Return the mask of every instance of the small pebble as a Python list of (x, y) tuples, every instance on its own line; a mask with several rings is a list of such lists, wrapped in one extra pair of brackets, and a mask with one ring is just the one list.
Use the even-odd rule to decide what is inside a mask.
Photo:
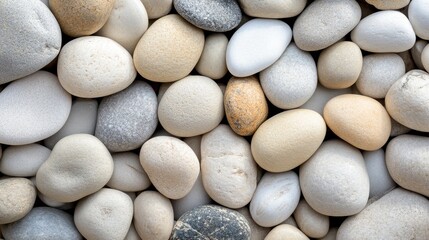
[(285, 224), (281, 224), (272, 229), (265, 238), (264, 240), (283, 240), (287, 239), (300, 240), (309, 240), (309, 238), (301, 231), (298, 228), (291, 225)]
[(138, 234), (137, 231), (134, 226), (134, 224), (133, 222), (130, 226), (129, 230), (127, 234), (124, 239), (125, 240), (141, 240), (141, 239)]
[(427, 44), (425, 48), (423, 50), (421, 54), (421, 62), (424, 68), (424, 70), (429, 71), (429, 47), (427, 47), (429, 44)]
[(376, 8), (380, 10), (397, 10), (406, 7), (410, 2), (410, 0), (393, 0), (395, 1), (387, 0), (364, 0), (368, 3), (372, 5)]
[(173, 6), (173, 0), (140, 0), (144, 5), (148, 15), (149, 19), (156, 19), (164, 16), (168, 14), (171, 10)]
[(408, 7), (408, 17), (410, 21), (417, 36), (425, 40), (429, 40), (429, 27), (427, 23), (428, 23), (429, 19), (429, 15), (427, 14), (429, 10), (429, 2), (425, 0), (414, 0), (412, 1), (411, 1)]
[(313, 238), (320, 238), (324, 236), (328, 233), (329, 229), (329, 217), (321, 214), (316, 211), (309, 206), (307, 202), (303, 198), (299, 203), (295, 210), (293, 215), (300, 230), (307, 236)]
[(0, 161), (0, 172), (7, 175), (17, 177), (30, 177), (35, 176), (39, 168), (48, 158), (51, 152), (51, 150), (42, 145), (38, 144), (27, 144), (29, 145), (10, 146), (4, 150), (3, 155)]
[(378, 199), (391, 190), (396, 187), (396, 185), (392, 178), (389, 174), (386, 164), (385, 153), (383, 149), (380, 149), (375, 151), (365, 151), (362, 153), (364, 158), (367, 172), (369, 177), (370, 185), (370, 189), (369, 198), (374, 198)]
[(304, 9), (308, 0), (288, 0), (284, 1), (270, 0), (261, 1), (257, 0), (238, 0), (239, 3), (243, 11), (248, 15), (253, 17), (266, 18), (287, 18), (294, 17), (301, 13)]
[(25, 178), (2, 178), (0, 181), (0, 225), (5, 224), (11, 223), (23, 218), (25, 216), (31, 211), (36, 200), (36, 189), (32, 182)]
[[(425, 69), (423, 65), (422, 54), (425, 47), (427, 46), (428, 42), (425, 40), (417, 40), (415, 44), (411, 50), (410, 51), (414, 62), (419, 69), (423, 70)], [(424, 55), (427, 56), (424, 58), (428, 58), (429, 57), (429, 53), (428, 52)], [(429, 63), (429, 59), (424, 62)]]
[(214, 33), (207, 36), (205, 40), (204, 48), (200, 58), (196, 66), (195, 65), (195, 70), (202, 75), (206, 76), (213, 79), (220, 79), (228, 72), (226, 64), (226, 51), (229, 39), (224, 34), (220, 33)]
[(251, 235), (250, 240), (264, 240), (264, 239), (271, 229), (272, 228), (263, 227), (257, 224), (253, 219), (247, 206), (236, 210), (245, 217), (248, 222), (249, 225), (251, 230)]
[(352, 93), (352, 88), (334, 89), (325, 88), (322, 84), (318, 84), (315, 91), (309, 100), (304, 104), (299, 107), (299, 108), (312, 110), (320, 114), (321, 115), (323, 115), (323, 110), (327, 102), (331, 99), (337, 96), (344, 94), (348, 94)]

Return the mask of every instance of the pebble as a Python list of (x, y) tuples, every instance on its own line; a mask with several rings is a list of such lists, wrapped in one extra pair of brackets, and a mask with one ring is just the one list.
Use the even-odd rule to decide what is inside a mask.
[(149, 19), (155, 19), (160, 18), (166, 15), (170, 12), (173, 7), (173, 0), (140, 0), (144, 5), (148, 15)]
[(380, 10), (397, 10), (406, 7), (410, 2), (410, 0), (397, 0), (393, 1), (387, 0), (364, 0), (368, 3), (372, 5), (376, 8)]
[(289, 0), (285, 1), (269, 0), (262, 1), (254, 0), (238, 0), (239, 3), (243, 11), (248, 15), (253, 17), (266, 18), (287, 18), (294, 17), (301, 13), (304, 9), (308, 0)]
[(87, 239), (100, 239), (123, 240), (127, 234), (133, 218), (133, 203), (130, 197), (126, 194), (120, 191), (113, 189), (104, 188), (79, 201), (75, 209), (74, 216), (74, 221), (79, 232)]
[(53, 135), (48, 138), (44, 139), (44, 145), (49, 148), (52, 149), (58, 141), (67, 136), (74, 134), (80, 133), (84, 133), (93, 135), (95, 132), (96, 122), (97, 120), (98, 102), (96, 99), (90, 99), (76, 98), (73, 102), (71, 108), (70, 113), (65, 123), (61, 129)]
[(338, 228), (334, 227), (332, 228), (330, 228), (328, 232), (324, 237), (318, 239), (321, 240), (336, 240), (336, 239)]
[(369, 198), (373, 198), (378, 199), (391, 190), (397, 186), (389, 174), (386, 164), (385, 155), (384, 149), (380, 149), (375, 151), (365, 151), (362, 153), (365, 161), (366, 168), (369, 178), (370, 183), (370, 187)]
[[(58, 209), (67, 211), (68, 210), (74, 209), (76, 204), (74, 203), (76, 202), (68, 202), (66, 203), (53, 200), (46, 196), (42, 193), (39, 190), (37, 193), (37, 196), (46, 206), (51, 207)], [(35, 177), (34, 177), (31, 179), (35, 185), (36, 182)]]
[(174, 220), (174, 215), (172, 206), (170, 200), (159, 193), (155, 191), (144, 191), (138, 195), (134, 202), (134, 225), (138, 234), (141, 239), (169, 239), (171, 233), (173, 228)]
[(303, 109), (296, 109), (280, 113), (266, 120), (258, 129), (252, 137), (251, 145), (251, 149), (254, 159), (260, 167), (271, 172), (282, 172), (290, 170), (300, 165), (310, 158), (322, 143), (326, 133), (326, 126), (322, 117), (317, 113), (311, 110)]
[(336, 135), (352, 145), (363, 150), (372, 151), (381, 148), (387, 141), (390, 135), (391, 127), (390, 116), (382, 105), (377, 101), (369, 97), (355, 94), (344, 94), (331, 99), (325, 106), (323, 115), (327, 125)]
[(36, 183), (38, 190), (51, 199), (60, 202), (72, 202), (78, 200), (99, 190), (108, 182), (112, 175), (113, 171), (113, 161), (109, 152), (102, 142), (92, 135), (86, 134), (75, 134), (66, 137), (59, 141), (53, 149), (50, 156), (42, 165), (39, 169), (36, 176)]
[(39, 71), (28, 76), (10, 83), (4, 90), (0, 92), (0, 143), (11, 145), (22, 145), (36, 142), (44, 139), (59, 131), (66, 121), (70, 112), (72, 101), (71, 97), (61, 86), (56, 76), (51, 73), (43, 71)]
[(300, 190), (298, 175), (292, 171), (287, 171), (289, 172), (275, 173), (266, 172), (258, 184), (257, 188), (250, 203), (249, 208), (253, 220), (259, 225), (263, 227), (273, 227), (281, 223), (291, 216), (298, 205), (301, 193)]
[(268, 234), (264, 240), (282, 240), (286, 239), (297, 240), (309, 240), (309, 238), (300, 230), (298, 228), (291, 225), (285, 224), (281, 224), (272, 229)]
[(411, 1), (408, 7), (408, 17), (412, 25), (415, 32), (418, 37), (427, 40), (429, 40), (429, 28), (428, 24), (429, 18), (428, 11), (429, 13), (429, 3), (425, 0), (415, 0)]
[(405, 74), (405, 63), (399, 55), (392, 53), (379, 53), (377, 54), (372, 54), (366, 55), (363, 59), (363, 65), (362, 70), (358, 79), (356, 83), (357, 88), (361, 94), (374, 98), (385, 98), (386, 95), (391, 86), (400, 78)]
[(353, 215), (364, 209), (368, 199), (370, 188), (369, 178), (365, 167), (365, 163), (362, 155), (359, 150), (341, 140), (329, 140), (324, 142), (313, 156), (299, 168), (299, 181), (303, 195), (308, 204), (316, 211), (324, 215), (331, 216), (346, 216)]
[(386, 151), (386, 164), (390, 175), (397, 184), (404, 188), (421, 194), (425, 196), (429, 197), (429, 186), (427, 181), (427, 177), (429, 174), (429, 149), (428, 147), (429, 141), (428, 137), (405, 134), (400, 136), (399, 136), (392, 139), (387, 146)]
[(394, 83), (389, 90), (386, 96), (385, 101), (386, 108), (391, 117), (401, 124), (407, 127), (418, 131), (429, 132), (429, 125), (427, 124), (429, 120), (429, 106), (426, 104), (429, 100), (429, 73), (419, 70), (413, 70), (408, 72)]
[(427, 47), (429, 44), (427, 44), (425, 48), (423, 50), (421, 54), (421, 62), (424, 68), (428, 73), (429, 69), (429, 47)]
[(198, 135), (198, 136), (183, 138), (183, 140), (194, 152), (200, 161), (201, 159), (201, 145), (202, 135)]
[[(413, 62), (414, 62), (419, 69), (423, 70), (425, 69), (423, 65), (422, 54), (425, 47), (427, 46), (428, 42), (429, 41), (423, 40), (417, 40), (415, 44), (411, 50), (410, 50), (412, 57)], [(428, 51), (425, 55), (426, 56), (428, 56), (424, 58), (428, 58), (429, 57), (429, 53)], [(428, 63), (429, 63), (429, 59), (425, 61)]]
[(301, 50), (292, 42), (286, 49), (280, 58), (275, 63), (264, 70), (260, 74), (260, 78), (262, 87), (269, 101), (278, 108), (285, 109), (289, 109), (296, 108), (304, 104), (308, 100), (310, 99), (316, 88), (317, 84), (317, 71), (316, 64), (310, 53)]
[(316, 51), (324, 49), (337, 42), (349, 33), (359, 23), (361, 16), (361, 10), (359, 4), (354, 0), (316, 0), (309, 5), (298, 17), (295, 22), (293, 28), (293, 35), (296, 45), (301, 49), (305, 51)]
[(244, 136), (251, 136), (266, 119), (268, 115), (268, 105), (262, 88), (258, 80), (255, 76), (241, 78), (232, 77), (228, 82), (224, 97), (224, 103), (225, 113), (228, 122), (234, 132), (239, 135)]
[(135, 228), (133, 222), (130, 226), (129, 230), (125, 238), (123, 239), (126, 240), (141, 240), (141, 239), (138, 234)]
[(57, 0), (49, 0), (49, 5), (50, 9), (55, 16), (59, 23), (63, 32), (72, 37), (78, 37), (92, 34), (98, 31), (107, 21), (111, 13), (114, 6), (115, 0), (99, 0), (79, 1)]
[(21, 219), (31, 211), (36, 200), (36, 189), (32, 182), (25, 178), (2, 178), (0, 181), (0, 224), (6, 224), (14, 222)]
[(157, 82), (172, 82), (186, 77), (193, 69), (196, 65), (202, 53), (204, 46), (204, 34), (202, 30), (197, 28), (189, 23), (177, 14), (170, 14), (159, 19), (153, 23), (143, 35), (136, 47), (133, 56), (134, 65), (141, 76), (149, 80)]
[(0, 9), (0, 16), (2, 16), (0, 20), (1, 32), (0, 44), (3, 50), (0, 59), (2, 63), (0, 65), (0, 85), (29, 75), (39, 70), (50, 63), (58, 54), (60, 50), (62, 39), (60, 26), (51, 12), (40, 0), (18, 0), (4, 0)]
[(158, 123), (157, 112), (157, 97), (153, 89), (148, 83), (141, 81), (135, 81), (134, 83), (122, 91), (112, 95), (103, 98), (99, 106), (98, 111), (97, 122), (95, 132), (95, 136), (102, 141), (111, 152), (120, 152), (132, 150), (140, 148), (142, 144), (150, 138), (155, 131)]
[(402, 52), (412, 48), (416, 40), (415, 34), (410, 22), (406, 16), (400, 12), (391, 10), (385, 10), (376, 12), (362, 19), (354, 29), (351, 34), (351, 39), (363, 50), (376, 53), (391, 52)]
[(327, 102), (331, 99), (337, 96), (344, 94), (348, 94), (352, 93), (352, 92), (351, 88), (336, 89), (332, 89), (326, 88), (322, 85), (318, 84), (315, 91), (309, 100), (298, 108), (312, 110), (320, 114), (321, 115), (323, 115), (323, 110)]
[(390, 137), (394, 137), (399, 135), (407, 133), (411, 131), (411, 129), (399, 123), (395, 120), (392, 117), (391, 119), (392, 126), (391, 130)]
[(226, 207), (233, 208), (241, 208), (248, 204), (251, 200), (257, 184), (257, 165), (254, 161), (251, 153), (250, 144), (243, 138), (235, 134), (228, 125), (221, 124), (213, 130), (202, 137), (201, 146), (201, 173), (204, 187), (210, 197), (218, 203)]
[(239, 240), (250, 239), (251, 234), (251, 230), (246, 218), (236, 211), (216, 205), (204, 205), (187, 212), (179, 218), (175, 224), (170, 238), (171, 240), (190, 239), (232, 239)]
[(152, 138), (143, 144), (140, 153), (140, 162), (152, 183), (159, 192), (170, 199), (178, 199), (183, 197), (188, 194), (196, 181), (200, 171), (200, 165), (197, 157), (191, 148), (184, 142), (174, 137), (160, 136)]
[(204, 48), (200, 58), (196, 66), (195, 65), (195, 70), (200, 74), (208, 77), (214, 79), (219, 79), (223, 77), (228, 72), (226, 64), (226, 51), (229, 39), (222, 33), (212, 33), (207, 36), (205, 40)]
[(244, 207), (236, 210), (245, 217), (248, 222), (249, 225), (251, 230), (251, 235), (250, 240), (264, 240), (264, 239), (271, 229), (272, 228), (263, 227), (257, 224), (253, 219), (248, 208), (249, 207)]
[(329, 217), (321, 214), (316, 211), (310, 207), (308, 203), (303, 199), (299, 203), (295, 210), (293, 215), (300, 230), (307, 236), (313, 238), (319, 238), (324, 237), (328, 233), (329, 229)]
[(224, 32), (229, 31), (235, 28), (240, 23), (242, 15), (238, 3), (234, 0), (210, 1), (212, 0), (174, 0), (173, 3), (175, 10), (185, 19), (197, 27), (207, 31), (218, 32)]
[(17, 177), (30, 177), (35, 176), (39, 168), (48, 158), (51, 152), (51, 150), (42, 145), (38, 144), (27, 144), (29, 145), (10, 146), (4, 150), (3, 155), (0, 161), (0, 172), (7, 175)]
[(210, 131), (219, 125), (224, 115), (223, 99), (223, 95), (220, 88), (211, 78), (195, 75), (186, 77), (174, 83), (167, 89), (160, 102), (158, 108), (158, 115), (159, 121), (163, 128), (173, 135), (181, 137), (188, 137), (200, 135)]
[(429, 219), (429, 200), (420, 195), (400, 188), (397, 188), (387, 194), (377, 201), (368, 206), (361, 212), (354, 216), (348, 218), (343, 222), (338, 230), (337, 235), (337, 240), (362, 239), (429, 239), (429, 233), (428, 225)]
[(124, 152), (120, 153), (116, 153), (112, 154), (114, 166), (113, 172), (112, 176), (107, 184), (108, 187), (119, 190), (125, 192), (135, 192), (142, 191), (150, 187), (151, 183), (148, 176), (140, 164), (139, 155), (132, 152)]
[(132, 54), (138, 42), (148, 27), (148, 18), (146, 10), (144, 6), (140, 0), (115, 0), (113, 9), (107, 21), (103, 26), (97, 33), (97, 35), (104, 36), (116, 41)]
[(48, 207), (35, 207), (22, 219), (13, 223), (1, 226), (2, 232), (5, 239), (21, 239), (44, 240), (54, 240), (58, 239), (67, 240), (81, 240), (82, 236), (76, 228), (73, 221), (73, 217), (64, 211)]
[(88, 36), (74, 39), (66, 44), (63, 48), (58, 58), (58, 66), (57, 64), (58, 77), (64, 89), (75, 96), (85, 98), (96, 98), (106, 96), (121, 91), (130, 85), (134, 80), (136, 76), (136, 71), (134, 67), (132, 58), (128, 51), (116, 42), (108, 38), (97, 36)]
[(256, 18), (249, 21), (242, 25), (232, 36), (227, 46), (226, 59), (227, 67), (230, 73), (237, 77), (244, 77), (252, 75), (263, 70), (271, 65), (279, 59), (284, 51), (291, 41), (292, 37), (292, 29), (284, 22), (279, 20), (267, 19), (260, 19)]
[(362, 69), (363, 61), (362, 53), (358, 45), (350, 41), (340, 41), (322, 51), (318, 59), (317, 66), (318, 79), (323, 86), (333, 89), (341, 89), (350, 87), (357, 81)]

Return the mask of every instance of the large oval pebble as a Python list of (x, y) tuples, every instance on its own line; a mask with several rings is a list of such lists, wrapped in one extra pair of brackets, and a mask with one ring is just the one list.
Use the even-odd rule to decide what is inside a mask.
[(22, 218), (29, 213), (31, 209), (32, 209), (36, 199), (36, 189), (33, 183), (29, 180), (25, 178), (5, 178), (0, 180), (0, 225), (14, 222)]
[(29, 145), (10, 146), (4, 151), (0, 161), (0, 172), (7, 175), (11, 176), (20, 177), (30, 177), (35, 176), (39, 168), (49, 156), (52, 151), (44, 146), (37, 144), (27, 144)]
[(255, 0), (238, 0), (243, 11), (248, 15), (253, 17), (268, 18), (286, 18), (293, 17), (297, 15), (303, 11), (306, 5), (307, 0), (284, 0), (286, 1), (270, 0), (261, 1)]
[(427, 40), (429, 40), (429, 25), (427, 24), (429, 20), (429, 14), (428, 16), (429, 8), (429, 2), (425, 0), (414, 0), (409, 4), (408, 11), (408, 16), (411, 23), (415, 32), (418, 37)]

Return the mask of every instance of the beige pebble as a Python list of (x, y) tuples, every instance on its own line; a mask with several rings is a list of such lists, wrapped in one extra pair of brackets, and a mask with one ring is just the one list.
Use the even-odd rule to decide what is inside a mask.
[(326, 134), (326, 126), (322, 117), (317, 113), (311, 110), (303, 109), (285, 111), (274, 116), (265, 121), (257, 130), (253, 136), (251, 143), (251, 149), (255, 160), (259, 166), (268, 171), (273, 172), (282, 172), (290, 170), (300, 165), (311, 157), (311, 156), (321, 144)]
[(36, 189), (32, 182), (25, 178), (4, 178), (0, 180), (0, 225), (14, 222), (22, 218), (29, 213), (33, 206), (36, 200)]
[(389, 137), (391, 129), (391, 124), (389, 115), (383, 106), (377, 101), (369, 97), (353, 94), (344, 94), (331, 99), (325, 106), (323, 116), (329, 128), (339, 137), (356, 147), (364, 150), (371, 151), (381, 148), (387, 141)]
[(197, 63), (200, 57), (204, 47), (204, 34), (202, 30), (197, 28), (189, 23), (177, 14), (170, 14), (159, 19), (151, 25), (139, 41), (135, 49), (133, 56), (135, 66), (140, 75), (149, 80), (157, 82), (170, 82), (178, 80), (187, 76), (193, 69)]
[(314, 238), (320, 238), (324, 236), (328, 233), (329, 229), (329, 217), (321, 214), (316, 211), (309, 206), (307, 202), (303, 198), (298, 205), (293, 215), (300, 230), (304, 233), (309, 237)]
[(309, 240), (309, 238), (301, 231), (297, 228), (291, 225), (285, 224), (281, 224), (272, 229), (265, 238), (265, 240)]
[(253, 134), (256, 130), (266, 119), (268, 115), (268, 105), (263, 91), (258, 79), (254, 76), (240, 78), (232, 77), (228, 82), (224, 97), (224, 106), (227, 119), (229, 124), (234, 132), (242, 136), (248, 136)]
[(63, 32), (69, 36), (76, 37), (90, 35), (98, 31), (107, 21), (113, 8), (115, 1), (113, 0), (76, 0), (72, 1), (66, 0), (49, 0), (49, 6), (59, 23)]
[(134, 224), (133, 222), (130, 226), (130, 227), (126, 236), (124, 239), (125, 240), (141, 240), (140, 236), (138, 235), (137, 231), (134, 226)]
[(364, 0), (368, 3), (372, 5), (376, 8), (380, 10), (395, 10), (400, 9), (405, 7), (409, 4), (410, 0)]
[(144, 5), (146, 9), (149, 19), (154, 19), (162, 17), (168, 14), (171, 10), (173, 6), (173, 0), (140, 0)]
[(428, 43), (426, 40), (417, 40), (413, 47), (410, 51), (414, 62), (419, 69), (424, 70), (424, 67), (422, 61), (422, 53), (424, 49)]
[(288, 18), (296, 16), (302, 12), (306, 6), (307, 0), (285, 0), (281, 1), (275, 0), (267, 0), (263, 1), (257, 0), (238, 0), (240, 6), (245, 13), (250, 16), (262, 18)]
[(429, 47), (428, 47), (429, 45), (426, 45), (421, 54), (421, 62), (424, 68), (428, 73), (429, 70)]
[(335, 228), (330, 228), (328, 232), (324, 237), (320, 238), (317, 239), (321, 240), (336, 240), (336, 236), (337, 234), (338, 228), (334, 227)]
[(249, 211), (248, 207), (244, 207), (236, 210), (245, 217), (249, 224), (251, 231), (251, 236), (250, 240), (263, 240), (271, 230), (271, 228), (267, 227), (263, 227), (259, 225), (253, 220)]
[(205, 40), (204, 48), (200, 58), (195, 68), (199, 74), (209, 77), (213, 79), (219, 79), (223, 77), (227, 73), (226, 58), (226, 51), (228, 43), (228, 38), (222, 33), (214, 33), (207, 36)]

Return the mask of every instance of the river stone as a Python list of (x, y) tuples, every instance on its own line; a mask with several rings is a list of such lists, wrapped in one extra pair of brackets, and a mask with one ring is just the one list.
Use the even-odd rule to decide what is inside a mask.
[(429, 44), (426, 45), (426, 46), (423, 50), (421, 54), (421, 58), (420, 59), (423, 66), (426, 71), (429, 71), (429, 47), (426, 47), (429, 46)]
[(320, 84), (318, 84), (315, 91), (309, 100), (304, 104), (299, 107), (299, 108), (303, 109), (307, 109), (315, 111), (321, 115), (323, 115), (323, 110), (327, 102), (331, 99), (337, 96), (344, 94), (348, 94), (352, 93), (352, 89), (350, 88), (338, 89), (332, 89), (326, 88)]
[(253, 17), (268, 18), (287, 18), (294, 17), (301, 13), (304, 9), (308, 0), (285, 0), (281, 1), (273, 0), (267, 0), (263, 1), (255, 0), (238, 0), (239, 3), (243, 11), (248, 15)]
[(386, 193), (396, 187), (396, 185), (392, 178), (389, 174), (386, 164), (385, 157), (385, 153), (383, 149), (381, 149), (374, 151), (365, 151), (362, 153), (365, 161), (366, 168), (368, 173), (370, 184), (370, 189), (369, 198), (373, 198), (373, 197), (377, 199), (381, 197)]
[(207, 31), (220, 32), (224, 32), (229, 31), (235, 28), (240, 22), (242, 17), (240, 8), (238, 4), (235, 0), (222, 0), (218, 1), (206, 0), (174, 0), (173, 3), (176, 10), (182, 17), (197, 27)]
[(29, 213), (33, 206), (35, 202), (36, 198), (36, 189), (32, 182), (25, 178), (4, 178), (0, 180), (0, 225), (14, 222), (22, 218)]
[(103, 98), (98, 109), (98, 114), (95, 132), (95, 136), (102, 141), (109, 150), (113, 152), (119, 152), (133, 150), (139, 148), (145, 141), (149, 139), (156, 129), (158, 121), (157, 114), (157, 98), (155, 93), (151, 86), (147, 83), (142, 81), (135, 81), (131, 86), (120, 92)]
[(130, 226), (129, 230), (125, 238), (123, 239), (126, 240), (141, 240), (141, 239), (138, 234), (135, 228), (133, 222)]
[(27, 144), (29, 145), (10, 146), (4, 150), (3, 155), (0, 161), (0, 172), (7, 175), (11, 176), (20, 177), (30, 177), (35, 176), (39, 168), (43, 163), (49, 157), (51, 150), (39, 144)]
[(411, 70), (395, 82), (389, 90), (385, 99), (386, 108), (392, 118), (407, 127), (418, 131), (429, 132), (429, 125), (427, 124), (429, 120), (429, 105), (425, 103), (429, 102), (429, 73), (419, 70)]
[(46, 207), (37, 207), (32, 209), (30, 213), (26, 215), (23, 219), (13, 223), (1, 226), (3, 235), (7, 239), (21, 239), (44, 240), (56, 240), (60, 239), (65, 240), (80, 240), (83, 238), (76, 228), (73, 222), (73, 217), (69, 214), (63, 211), (54, 208)]
[(428, 23), (429, 19), (428, 10), (429, 12), (429, 2), (425, 0), (414, 0), (409, 4), (408, 11), (408, 17), (412, 25), (415, 32), (418, 37), (427, 40), (429, 40), (429, 27), (427, 23)]
[(2, 84), (24, 77), (37, 71), (50, 63), (58, 54), (60, 50), (62, 40), (60, 27), (57, 21), (49, 9), (39, 0), (3, 0), (0, 9), (0, 19), (1, 33), (0, 44), (2, 51), (0, 54), (0, 84)]
[(42, 165), (39, 169), (36, 176), (36, 183), (38, 190), (48, 197), (56, 201), (63, 202), (72, 202), (78, 200), (99, 190), (108, 182), (112, 175), (113, 171), (113, 161), (108, 149), (104, 146), (100, 140), (93, 136), (88, 134), (76, 134), (65, 137), (56, 144), (49, 157)]
[(316, 0), (309, 5), (298, 17), (293, 27), (293, 34), (296, 45), (301, 49), (307, 51), (317, 51), (326, 48), (338, 41), (345, 36), (358, 24), (361, 17), (361, 9), (358, 3), (354, 0)]
[(183, 138), (183, 140), (194, 152), (200, 161), (201, 161), (201, 145), (202, 135), (198, 135), (198, 136)]
[[(428, 41), (424, 40), (417, 40), (413, 47), (410, 51), (412, 56), (412, 58), (417, 67), (422, 70), (426, 68), (423, 65), (423, 63), (422, 54), (425, 48), (428, 44)], [(427, 51), (424, 58), (426, 59), (425, 61), (428, 65), (428, 70), (429, 68), (429, 50), (427, 50)]]
[(281, 224), (272, 229), (265, 238), (264, 240), (282, 240), (286, 239), (297, 240), (309, 240), (309, 238), (300, 230), (298, 228), (288, 224)]
[(62, 88), (56, 76), (51, 73), (43, 71), (39, 71), (28, 76), (10, 83), (4, 90), (0, 92), (0, 143), (11, 145), (22, 145), (36, 142), (44, 139), (56, 133), (65, 123), (70, 112), (72, 100), (70, 95)]
[(171, 10), (173, 6), (173, 0), (140, 0), (143, 4), (144, 5), (148, 15), (149, 19), (156, 19), (164, 16), (168, 14)]
[(206, 76), (213, 79), (220, 79), (228, 72), (226, 64), (226, 51), (228, 43), (228, 38), (224, 34), (220, 33), (214, 33), (208, 35), (205, 40), (204, 48), (200, 58), (196, 66), (195, 65), (195, 70), (202, 75)]
[(249, 224), (251, 231), (251, 238), (248, 240), (264, 240), (264, 239), (271, 229), (272, 228), (263, 227), (257, 224), (253, 219), (247, 206), (236, 210), (245, 217)]
[(368, 206), (361, 212), (354, 216), (348, 218), (343, 222), (338, 230), (337, 237), (338, 240), (370, 239), (429, 239), (429, 230), (428, 226), (429, 220), (429, 200), (418, 194), (405, 190), (401, 188), (397, 188), (387, 194), (377, 201)]
[(376, 8), (380, 10), (395, 10), (403, 8), (407, 6), (410, 2), (410, 0), (393, 0), (395, 1), (389, 0), (364, 0), (368, 3), (372, 5)]
[(310, 207), (308, 203), (303, 198), (299, 203), (295, 210), (293, 215), (300, 230), (307, 236), (313, 238), (319, 238), (324, 237), (328, 233), (329, 229), (329, 217), (321, 214), (316, 211)]
[(232, 239), (239, 240), (250, 239), (251, 233), (250, 227), (246, 219), (238, 212), (227, 208), (215, 205), (204, 205), (187, 212), (179, 218), (175, 224), (170, 238), (171, 240), (192, 239)]

